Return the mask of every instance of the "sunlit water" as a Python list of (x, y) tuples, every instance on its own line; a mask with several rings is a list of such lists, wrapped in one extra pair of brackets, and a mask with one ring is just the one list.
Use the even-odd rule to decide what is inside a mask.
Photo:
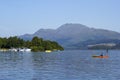
[(93, 55), (98, 55), (102, 52), (106, 53), (105, 52), (105, 51), (84, 50), (71, 50), (67, 51), (61, 51), (57, 52), (47, 53), (35, 52), (37, 53), (29, 52), (31, 53), (23, 52), (17, 52), (19, 53), (11, 52), (0, 52), (0, 80), (120, 80), (120, 51), (115, 50), (113, 51), (109, 51), (109, 53), (107, 55), (111, 56), (107, 59), (100, 59), (90, 57)]

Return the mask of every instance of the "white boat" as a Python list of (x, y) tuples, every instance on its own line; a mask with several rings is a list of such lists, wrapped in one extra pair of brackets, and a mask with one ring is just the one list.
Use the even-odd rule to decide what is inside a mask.
[(29, 48), (25, 49), (26, 52), (31, 52), (31, 49), (27, 49)]
[(18, 50), (15, 48), (11, 48), (13, 49), (9, 49), (9, 51), (17, 52)]
[(9, 49), (9, 51), (18, 52), (31, 52), (31, 49), (27, 48), (11, 48), (13, 49)]
[(31, 49), (27, 48), (19, 48), (19, 51), (22, 52), (31, 52)]

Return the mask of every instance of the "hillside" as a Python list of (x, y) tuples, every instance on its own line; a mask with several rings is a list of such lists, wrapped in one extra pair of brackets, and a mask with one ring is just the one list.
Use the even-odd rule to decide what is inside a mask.
[(89, 45), (94, 43), (94, 44), (101, 41), (104, 43), (104, 41), (109, 40), (118, 40), (119, 42), (120, 38), (120, 33), (113, 31), (106, 30), (102, 29), (99, 29), (91, 28), (81, 24), (73, 24), (69, 23), (71, 24), (65, 24), (60, 26), (59, 28), (55, 29), (41, 29), (37, 31), (33, 34), (27, 34), (20, 36), (22, 38), (28, 40), (32, 39), (35, 35), (36, 36), (40, 37), (44, 39), (56, 41), (64, 47), (67, 48), (79, 48), (81, 45), (86, 44), (87, 45), (83, 45), (86, 47), (88, 45), (85, 43), (89, 43)]

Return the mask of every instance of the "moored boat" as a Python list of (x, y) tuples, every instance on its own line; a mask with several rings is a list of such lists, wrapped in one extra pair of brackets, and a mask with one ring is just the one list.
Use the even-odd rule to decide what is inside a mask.
[(53, 52), (50, 50), (45, 50), (46, 54), (47, 53)]

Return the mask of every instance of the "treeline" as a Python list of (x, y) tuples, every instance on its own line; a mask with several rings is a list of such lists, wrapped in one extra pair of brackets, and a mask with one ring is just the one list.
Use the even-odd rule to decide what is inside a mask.
[(22, 39), (15, 36), (15, 37), (4, 38), (0, 38), (0, 48), (4, 48), (8, 49), (13, 48), (22, 48), (26, 47), (32, 49), (32, 51), (38, 51), (53, 50), (63, 50), (63, 47), (58, 44), (57, 42), (48, 40), (43, 40), (42, 38), (34, 37), (33, 38), (30, 42), (29, 40), (27, 41), (26, 41)]

